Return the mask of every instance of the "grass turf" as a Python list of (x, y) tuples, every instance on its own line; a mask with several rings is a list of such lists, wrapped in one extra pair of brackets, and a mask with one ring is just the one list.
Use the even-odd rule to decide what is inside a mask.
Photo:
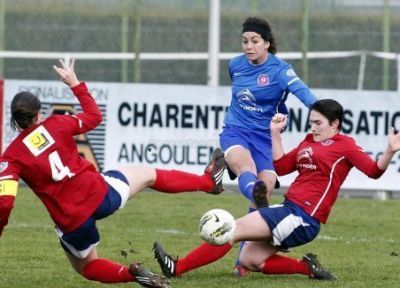
[[(394, 200), (383, 202), (367, 199), (339, 199), (331, 214), (328, 225), (323, 226), (317, 239), (306, 245), (293, 249), (288, 255), (298, 258), (308, 252), (317, 253), (322, 264), (335, 273), (339, 280), (332, 282), (322, 282), (309, 279), (301, 275), (264, 275), (260, 273), (253, 273), (245, 279), (237, 279), (232, 276), (232, 269), (237, 253), (236, 247), (226, 257), (210, 265), (188, 273), (181, 278), (172, 280), (172, 287), (270, 287), (398, 287), (400, 280), (399, 268), (400, 264), (400, 201)], [(108, 218), (97, 223), (101, 234), (101, 242), (98, 248), (99, 256), (126, 264), (138, 259), (153, 270), (159, 272), (159, 268), (153, 257), (151, 249), (154, 240), (159, 240), (170, 254), (183, 256), (194, 247), (201, 243), (197, 230), (198, 221), (203, 213), (212, 208), (221, 208), (229, 211), (237, 217), (247, 213), (246, 200), (239, 194), (206, 195), (202, 193), (188, 193), (172, 195), (149, 192), (145, 192), (130, 201), (124, 209)], [(0, 241), (0, 287), (114, 287), (118, 285), (108, 285), (87, 281), (72, 270), (59, 244), (51, 221), (44, 207), (28, 189), (21, 188), (12, 215)], [(272, 199), (276, 204), (283, 199), (280, 195)], [(140, 287), (131, 283), (120, 286)]]

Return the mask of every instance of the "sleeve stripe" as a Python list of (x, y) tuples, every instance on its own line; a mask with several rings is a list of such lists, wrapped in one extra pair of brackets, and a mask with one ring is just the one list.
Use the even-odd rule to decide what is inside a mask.
[(14, 177), (11, 175), (6, 175), (8, 176), (4, 176), (0, 177), (0, 182), (2, 180), (11, 179)]
[(79, 128), (82, 128), (83, 127), (83, 123), (82, 120), (75, 115), (72, 115), (72, 117), (78, 120)]
[(301, 80), (297, 77), (295, 78), (290, 81), (289, 81), (287, 85), (289, 86), (290, 85), (296, 81)]
[(1, 181), (0, 182), (0, 196), (16, 196), (18, 188), (18, 181), (12, 180), (3, 180)]

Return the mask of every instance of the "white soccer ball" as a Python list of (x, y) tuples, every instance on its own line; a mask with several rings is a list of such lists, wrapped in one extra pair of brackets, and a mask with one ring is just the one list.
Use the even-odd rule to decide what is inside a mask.
[(233, 240), (236, 224), (234, 217), (230, 213), (225, 210), (221, 209), (212, 209), (207, 212), (201, 217), (199, 225), (199, 230), (201, 238), (207, 242), (213, 245), (222, 245)]

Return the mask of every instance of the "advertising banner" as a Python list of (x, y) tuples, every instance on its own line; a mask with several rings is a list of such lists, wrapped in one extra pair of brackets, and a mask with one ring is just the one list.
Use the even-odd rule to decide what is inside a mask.
[(218, 146), (218, 134), (222, 128), (222, 123), (227, 103), (226, 88), (212, 88), (201, 86), (147, 85), (126, 84), (126, 85), (111, 86), (109, 94), (117, 97), (110, 99), (107, 111), (107, 127), (106, 152), (105, 157), (108, 169), (120, 165), (134, 165), (143, 164), (158, 167), (187, 170), (200, 173), (208, 162), (214, 148)]
[[(95, 163), (99, 170), (114, 169), (122, 165), (143, 165), (171, 169), (180, 169), (192, 172), (201, 173), (208, 162), (214, 148), (219, 146), (218, 135), (222, 130), (224, 114), (231, 98), (229, 87), (213, 87), (189, 85), (133, 84), (88, 82), (88, 87), (103, 113), (104, 122), (94, 130), (75, 139), (83, 155)], [(318, 98), (331, 98), (339, 101), (346, 108), (342, 132), (355, 138), (356, 142), (376, 160), (387, 147), (387, 134), (390, 126), (400, 129), (400, 97), (394, 92), (339, 90), (325, 90), (313, 89)], [(2, 146), (3, 151), (16, 134), (9, 129), (10, 105), (13, 96), (20, 91), (30, 91), (38, 95), (43, 104), (43, 111), (46, 116), (56, 113), (80, 113), (81, 108), (69, 89), (65, 84), (55, 81), (4, 80)], [(400, 153), (397, 153), (385, 174), (378, 180), (371, 179), (353, 168), (342, 188), (357, 189), (400, 190), (396, 180), (400, 175)], [(290, 95), (286, 104), (289, 108), (290, 118), (288, 129), (283, 135), (284, 148), (288, 151), (296, 146), (305, 136), (308, 130), (308, 110), (295, 96)], [(279, 178), (282, 186), (290, 185), (297, 173)], [(235, 183), (226, 176), (225, 182)]]

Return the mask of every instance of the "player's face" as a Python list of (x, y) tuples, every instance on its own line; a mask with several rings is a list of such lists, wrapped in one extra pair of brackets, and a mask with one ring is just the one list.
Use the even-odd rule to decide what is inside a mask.
[(331, 138), (338, 133), (338, 125), (339, 121), (337, 120), (333, 121), (331, 125), (328, 119), (323, 115), (317, 111), (311, 110), (310, 115), (309, 121), (311, 126), (311, 132), (313, 136), (313, 140), (316, 142), (320, 142), (328, 139)]
[(270, 45), (270, 43), (269, 42), (264, 40), (258, 33), (249, 31), (248, 32), (244, 32), (242, 35), (242, 49), (244, 53), (252, 64), (259, 64), (264, 62), (267, 58), (268, 54), (268, 49)]

